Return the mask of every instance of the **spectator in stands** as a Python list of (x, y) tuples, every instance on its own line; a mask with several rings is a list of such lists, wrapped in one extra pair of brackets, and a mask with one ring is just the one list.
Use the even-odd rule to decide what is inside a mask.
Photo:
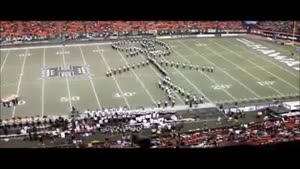
[(199, 29), (215, 28), (230, 29), (243, 29), (241, 22), (237, 21), (221, 22), (215, 22), (209, 21), (205, 22), (199, 21), (132, 21), (65, 21), (28, 21), (24, 22), (12, 21), (1, 21), (0, 30), (1, 35), (0, 42), (7, 41), (5, 42), (18, 41), (25, 41), (40, 40), (53, 39), (59, 37), (65, 39), (89, 38), (103, 37), (107, 37), (111, 36), (114, 32), (118, 32), (120, 36), (121, 35), (127, 35), (129, 31), (139, 31), (144, 34), (148, 34), (150, 30), (156, 30), (161, 32), (172, 33), (183, 33), (187, 31)]

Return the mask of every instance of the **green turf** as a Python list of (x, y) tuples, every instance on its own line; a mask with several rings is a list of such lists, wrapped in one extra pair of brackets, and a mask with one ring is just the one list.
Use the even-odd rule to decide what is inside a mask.
[[(132, 109), (140, 106), (153, 107), (154, 101), (167, 99), (158, 87), (158, 81), (161, 76), (153, 66), (148, 66), (117, 75), (113, 78), (104, 76), (108, 69), (125, 65), (129, 63), (136, 63), (146, 59), (142, 55), (130, 58), (126, 58), (125, 54), (111, 49), (111, 45), (92, 45), (77, 47), (67, 47), (63, 48), (71, 54), (57, 55), (56, 53), (63, 50), (61, 47), (40, 49), (28, 49), (30, 56), (26, 56), (23, 72), (23, 76), (20, 76), (24, 59), (20, 54), (25, 54), (26, 49), (5, 51), (1, 51), (1, 97), (17, 92), (20, 81), (19, 97), (27, 102), (23, 105), (17, 106), (13, 112), (13, 108), (1, 108), (1, 118), (5, 119), (13, 116), (60, 115), (69, 115), (71, 104), (83, 112), (86, 108), (113, 107), (129, 105)], [(164, 40), (174, 48), (172, 54), (165, 59), (170, 61), (198, 65), (216, 65), (215, 73), (210, 73), (180, 68), (178, 69), (166, 67), (175, 83), (179, 86), (198, 96), (204, 95), (213, 102), (221, 102), (238, 101), (280, 96), (299, 95), (299, 72), (289, 67), (246, 46), (234, 38), (199, 38), (197, 39), (186, 39)], [(46, 67), (69, 65), (89, 65), (91, 75), (87, 77), (75, 77), (47, 79), (42, 80), (41, 73), (44, 61)], [(284, 54), (289, 55), (292, 48), (256, 39), (247, 39), (259, 43)], [(61, 97), (70, 98), (78, 96), (81, 100), (61, 102)], [(274, 81), (273, 85), (260, 86), (257, 81)], [(228, 89), (215, 90), (217, 85), (230, 85)], [(176, 100), (177, 104), (183, 104), (183, 98), (178, 96)], [(207, 45), (202, 47), (199, 43)], [(100, 49), (101, 52), (93, 52)], [(296, 53), (295, 58), (300, 56)]]

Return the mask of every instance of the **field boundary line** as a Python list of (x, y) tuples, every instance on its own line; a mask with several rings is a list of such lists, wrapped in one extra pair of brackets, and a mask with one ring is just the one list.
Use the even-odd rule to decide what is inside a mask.
[(74, 44), (58, 45), (54, 45), (42, 46), (44, 45), (38, 46), (32, 46), (24, 47), (8, 48), (0, 48), (0, 51), (6, 51), (15, 50), (30, 49), (34, 49), (49, 48), (67, 47), (82, 46), (91, 46), (106, 45), (112, 44), (112, 42), (105, 42), (101, 43), (88, 43)]

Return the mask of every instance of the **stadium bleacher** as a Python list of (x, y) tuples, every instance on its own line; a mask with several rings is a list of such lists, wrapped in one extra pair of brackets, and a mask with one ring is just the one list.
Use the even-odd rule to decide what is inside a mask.
[[(299, 121), (299, 117), (293, 117), (289, 118), (276, 119), (271, 121), (270, 120), (258, 123), (247, 124), (239, 126), (235, 126), (227, 128), (223, 128), (211, 129), (193, 132), (176, 134), (171, 134), (155, 137), (153, 139), (152, 144), (153, 148), (174, 148), (178, 147), (189, 148), (200, 148), (222, 146), (237, 145), (241, 144), (254, 145), (261, 145), (286, 141), (292, 141), (300, 139), (299, 130), (300, 125)], [(136, 148), (137, 146), (132, 144), (126, 139), (121, 139), (117, 141), (113, 141), (95, 145), (95, 147), (108, 148)]]
[[(260, 21), (259, 23), (258, 21), (257, 27), (260, 29), (273, 31), (280, 32), (289, 33), (293, 33), (294, 26), (294, 22), (292, 21), (275, 21), (277, 22), (271, 21)], [(296, 34), (300, 34), (300, 24), (298, 21), (297, 23), (295, 33)]]
[(223, 29), (243, 29), (244, 27), (240, 21), (218, 22), (220, 21), (118, 21), (114, 22), (110, 21), (35, 21), (25, 22), (5, 21), (1, 21), (0, 27), (1, 41), (31, 40), (34, 39), (48, 39), (61, 35), (72, 36), (70, 37), (76, 38), (78, 34), (94, 33), (119, 32), (133, 31), (164, 30), (177, 30), (200, 29), (206, 29), (210, 28), (214, 29), (218, 28)]

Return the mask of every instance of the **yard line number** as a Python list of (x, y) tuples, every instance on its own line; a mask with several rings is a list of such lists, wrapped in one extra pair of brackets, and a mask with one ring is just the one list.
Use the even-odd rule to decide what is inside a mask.
[(272, 81), (261, 81), (257, 82), (259, 85), (264, 86), (269, 86), (274, 84), (276, 82)]
[[(136, 94), (136, 92), (124, 92), (124, 96), (126, 97), (130, 97)], [(117, 93), (113, 96), (119, 98), (123, 96), (118, 93)]]
[(58, 51), (57, 50), (56, 55), (69, 54), (70, 54), (70, 51)]
[[(61, 97), (60, 100), (60, 102), (68, 102), (69, 100), (69, 98), (67, 97)], [(80, 97), (78, 96), (75, 96), (71, 97), (71, 100), (74, 101), (79, 101), (80, 99)]]
[(211, 87), (215, 90), (219, 90), (228, 89), (232, 86), (230, 85), (212, 85)]
[(25, 100), (19, 100), (18, 103), (18, 105), (22, 105), (26, 104)]
[(206, 46), (208, 45), (203, 43), (197, 43), (199, 44), (194, 44), (199, 47)]
[(97, 53), (104, 52), (104, 50), (102, 49), (96, 49), (92, 51), (94, 52), (92, 53)]
[(33, 54), (29, 53), (25, 53), (24, 54), (20, 54), (17, 56), (21, 57), (30, 56)]

